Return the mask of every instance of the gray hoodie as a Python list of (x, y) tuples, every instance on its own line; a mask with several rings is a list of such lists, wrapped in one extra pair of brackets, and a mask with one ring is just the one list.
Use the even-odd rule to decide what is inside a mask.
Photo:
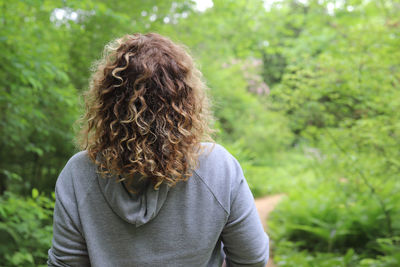
[(53, 242), (48, 254), (48, 266), (203, 266), (221, 266), (224, 258), (228, 266), (265, 266), (268, 259), (269, 244), (267, 236), (263, 229), (256, 210), (253, 197), (246, 182), (241, 168), (236, 159), (220, 145), (213, 146), (209, 143), (202, 143), (212, 150), (201, 155), (199, 159), (199, 166), (187, 182), (179, 182), (174, 188), (163, 185), (157, 190), (147, 183), (142, 183), (142, 194), (131, 194), (124, 184), (113, 179), (100, 177), (96, 172), (96, 166), (89, 159), (86, 152), (79, 152), (70, 159), (58, 178), (55, 191), (56, 201), (54, 212)]

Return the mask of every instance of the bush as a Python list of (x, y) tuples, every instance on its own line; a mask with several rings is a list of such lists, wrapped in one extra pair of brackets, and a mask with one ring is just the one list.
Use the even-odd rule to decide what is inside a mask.
[(49, 198), (43, 195), (39, 195), (39, 193), (36, 189), (32, 189), (32, 197), (22, 197), (9, 192), (0, 197), (0, 242), (2, 245), (0, 248), (0, 261), (3, 266), (43, 266), (47, 259), (47, 252), (51, 245), (52, 235), (52, 217), (54, 205), (54, 198)]
[[(357, 259), (358, 264), (375, 263), (370, 266), (399, 266), (390, 264), (398, 263), (399, 247), (398, 249), (400, 229), (397, 223), (399, 214), (395, 211), (400, 209), (398, 196), (386, 196), (385, 203), (392, 209), (384, 210), (375, 196), (370, 194), (360, 184), (358, 191), (349, 190), (348, 181), (341, 180), (337, 182), (332, 180), (316, 184), (305, 189), (291, 192), (286, 200), (281, 202), (275, 211), (271, 214), (269, 223), (272, 240), (275, 240), (277, 248), (276, 252), (278, 261), (283, 261), (282, 266), (353, 266), (349, 263)], [(322, 255), (332, 261), (331, 265), (322, 264), (310, 265), (313, 260), (323, 259)], [(340, 259), (341, 265), (337, 265), (332, 262)], [(388, 215), (392, 226), (388, 227)], [(297, 253), (286, 253), (291, 249)], [(392, 187), (392, 184), (387, 184), (386, 187)], [(297, 261), (297, 264), (289, 264)], [(342, 264), (348, 261), (348, 265)]]

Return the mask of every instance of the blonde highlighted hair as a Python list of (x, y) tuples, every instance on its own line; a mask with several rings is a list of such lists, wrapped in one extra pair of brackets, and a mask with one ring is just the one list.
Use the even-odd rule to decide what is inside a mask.
[(109, 174), (118, 176), (130, 182), (139, 174), (152, 182), (156, 189), (164, 182), (171, 186), (190, 177), (198, 162), (198, 157), (201, 152), (201, 141), (212, 141), (209, 124), (212, 119), (204, 82), (201, 74), (194, 65), (191, 57), (183, 46), (175, 44), (171, 40), (156, 33), (127, 35), (106, 45), (103, 58), (96, 65), (89, 89), (85, 94), (86, 113), (82, 119), (83, 125), (78, 138), (81, 148), (88, 151), (89, 156), (98, 166), (99, 172), (104, 176)]

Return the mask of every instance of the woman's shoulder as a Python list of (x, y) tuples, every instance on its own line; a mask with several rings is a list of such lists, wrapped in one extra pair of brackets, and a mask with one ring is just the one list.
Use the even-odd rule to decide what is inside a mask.
[(202, 142), (201, 145), (201, 150), (200, 159), (212, 161), (218, 159), (219, 159), (219, 162), (228, 160), (228, 161), (234, 158), (230, 152), (223, 146), (221, 144), (209, 142)]
[(95, 179), (97, 174), (96, 170), (96, 166), (89, 157), (87, 151), (81, 151), (74, 154), (67, 162), (60, 174), (57, 180), (56, 187), (60, 188), (61, 187), (66, 187), (83, 188), (87, 188), (91, 186)]
[(201, 153), (199, 159), (200, 168), (211, 169), (222, 171), (233, 171), (232, 168), (236, 170), (240, 165), (234, 156), (223, 146), (217, 143), (205, 142), (201, 143), (202, 148)]
[(92, 163), (90, 159), (87, 151), (85, 149), (84, 151), (80, 151), (76, 153), (72, 156), (70, 158), (67, 163), (67, 165), (75, 165), (73, 166), (80, 165), (80, 166), (87, 165), (91, 165), (91, 163)]
[(226, 148), (219, 144), (213, 143), (202, 143), (203, 148), (204, 146), (203, 152), (199, 158), (199, 164), (194, 173), (209, 189), (224, 207), (227, 211), (229, 208), (232, 196), (239, 186), (245, 179), (243, 173), (242, 169), (239, 163), (236, 159)]

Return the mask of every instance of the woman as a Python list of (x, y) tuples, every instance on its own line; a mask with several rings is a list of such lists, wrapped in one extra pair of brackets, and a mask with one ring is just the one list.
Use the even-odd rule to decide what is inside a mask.
[(225, 259), (227, 266), (264, 266), (268, 258), (268, 240), (257, 214), (253, 198), (238, 162), (220, 145), (200, 141), (210, 139), (211, 130), (208, 126), (210, 118), (208, 103), (200, 73), (194, 66), (191, 58), (182, 47), (155, 33), (127, 35), (107, 46), (104, 59), (99, 62), (86, 97), (85, 125), (80, 135), (82, 151), (73, 156), (68, 162), (58, 178), (55, 191), (56, 197), (53, 243), (49, 251), (48, 266), (221, 266)]

